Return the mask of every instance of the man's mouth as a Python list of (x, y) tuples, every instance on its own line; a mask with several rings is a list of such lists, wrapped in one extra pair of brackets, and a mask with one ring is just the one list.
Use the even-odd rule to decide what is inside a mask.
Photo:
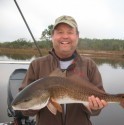
[(63, 44), (69, 44), (71, 42), (64, 41), (59, 43)]

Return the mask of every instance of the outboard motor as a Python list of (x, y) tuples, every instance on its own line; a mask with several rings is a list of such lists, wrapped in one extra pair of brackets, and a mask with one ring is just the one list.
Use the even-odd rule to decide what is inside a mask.
[(14, 98), (18, 92), (18, 88), (19, 88), (22, 82), (22, 80), (23, 80), (26, 73), (27, 69), (16, 69), (10, 76), (8, 86), (8, 96), (7, 100), (8, 106), (7, 112), (9, 117), (13, 117), (14, 121), (14, 123), (12, 124), (17, 125), (35, 125), (35, 123), (34, 119), (30, 119), (30, 117), (24, 116), (23, 115), (20, 111), (14, 111), (12, 108), (11, 104)]

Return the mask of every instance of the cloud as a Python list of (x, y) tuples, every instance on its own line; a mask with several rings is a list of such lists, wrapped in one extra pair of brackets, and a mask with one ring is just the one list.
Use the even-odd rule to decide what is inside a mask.
[[(43, 30), (49, 25), (54, 23), (55, 18), (62, 15), (69, 15), (74, 17), (79, 25), (80, 37), (85, 38), (85, 37), (90, 38), (101, 38), (99, 39), (107, 38), (124, 39), (124, 13), (123, 15), (124, 10), (123, 5), (124, 7), (124, 1), (122, 0), (99, 0), (92, 0), (94, 1), (88, 0), (57, 0), (51, 0), (53, 1), (47, 0), (43, 1), (39, 0), (17, 0), (18, 3), (23, 13), (34, 36), (37, 40), (39, 39)], [(13, 0), (0, 0), (0, 13), (1, 17), (0, 24), (0, 42), (5, 41), (11, 41), (15, 40), (19, 38), (24, 38), (31, 39), (31, 37), (27, 29), (17, 8)]]

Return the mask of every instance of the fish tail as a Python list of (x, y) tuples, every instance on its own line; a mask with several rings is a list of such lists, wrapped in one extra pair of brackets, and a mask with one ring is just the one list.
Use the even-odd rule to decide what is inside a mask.
[(122, 98), (120, 102), (120, 104), (124, 109), (124, 94), (121, 95)]

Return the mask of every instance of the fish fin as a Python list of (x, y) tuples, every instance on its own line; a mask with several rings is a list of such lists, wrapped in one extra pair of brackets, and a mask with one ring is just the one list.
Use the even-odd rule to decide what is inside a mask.
[(58, 104), (52, 97), (49, 101), (48, 105), (47, 103), (47, 109), (48, 107), (49, 111), (55, 115), (57, 114), (57, 110), (60, 112), (62, 112), (62, 108), (60, 104)]
[(59, 112), (62, 112), (62, 106), (58, 103), (52, 98), (51, 97), (51, 102), (54, 106)]
[(56, 115), (57, 114), (57, 110), (51, 102), (50, 101), (47, 105), (47, 107), (52, 114)]
[(55, 76), (66, 77), (66, 70), (64, 71), (60, 70), (62, 69), (57, 68), (52, 72), (51, 72), (49, 76)]

